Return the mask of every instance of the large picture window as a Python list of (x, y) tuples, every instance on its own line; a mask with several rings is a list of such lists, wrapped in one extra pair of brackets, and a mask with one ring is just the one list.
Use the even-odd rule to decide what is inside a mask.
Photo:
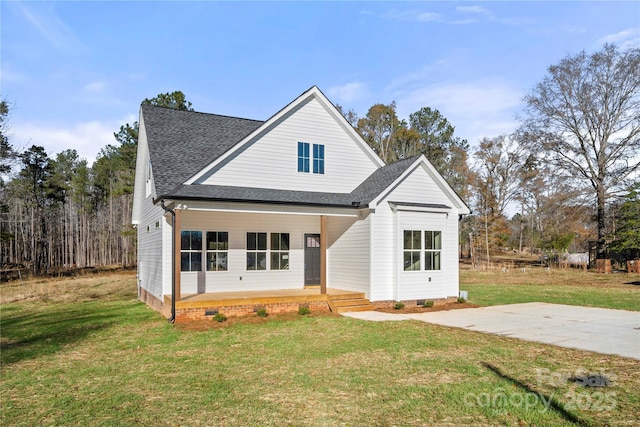
[(202, 231), (181, 231), (181, 271), (201, 271), (202, 255)]
[(425, 270), (441, 270), (441, 259), (442, 237), (441, 231), (425, 231), (424, 234), (425, 262)]
[(206, 233), (206, 267), (207, 271), (227, 271), (228, 253), (228, 232), (221, 232), (214, 231)]
[(271, 233), (271, 270), (289, 270), (289, 233)]
[(248, 232), (247, 235), (246, 247), (247, 251), (247, 270), (266, 270), (267, 266), (267, 233), (255, 232)]
[(421, 268), (420, 258), (421, 252), (421, 231), (417, 230), (404, 230), (404, 271), (419, 271)]

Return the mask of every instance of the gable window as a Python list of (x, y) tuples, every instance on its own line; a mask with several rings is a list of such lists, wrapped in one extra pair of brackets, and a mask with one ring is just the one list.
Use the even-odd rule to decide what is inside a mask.
[(425, 262), (425, 270), (440, 270), (441, 260), (441, 252), (442, 238), (441, 231), (425, 231), (424, 234)]
[(403, 253), (404, 257), (404, 271), (417, 271), (421, 269), (420, 257), (422, 248), (421, 245), (421, 231), (417, 230), (404, 230), (404, 249)]
[(151, 160), (149, 159), (146, 166), (145, 177), (145, 197), (149, 197), (151, 194), (152, 187), (151, 183), (152, 171), (151, 164)]
[(289, 233), (271, 233), (271, 270), (289, 270)]
[(228, 232), (218, 232), (215, 231), (206, 233), (206, 266), (207, 271), (227, 271), (228, 251)]
[(313, 174), (324, 174), (324, 145), (320, 144), (313, 144)]
[(246, 241), (247, 259), (247, 270), (266, 270), (267, 266), (267, 233), (255, 232), (248, 232)]
[(310, 169), (310, 144), (305, 142), (298, 142), (298, 172), (304, 172), (308, 173)]
[(181, 271), (201, 271), (202, 253), (202, 231), (181, 231)]

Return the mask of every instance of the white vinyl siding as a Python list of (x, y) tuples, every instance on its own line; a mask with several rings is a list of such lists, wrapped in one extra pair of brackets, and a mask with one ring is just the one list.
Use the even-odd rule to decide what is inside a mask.
[[(301, 105), (264, 134), (260, 136), (247, 148), (239, 153), (212, 175), (197, 182), (203, 184), (266, 188), (289, 190), (349, 193), (377, 169), (377, 166), (360, 145), (340, 126), (318, 100), (313, 99)], [(314, 144), (324, 146), (324, 158), (323, 173), (313, 173), (313, 161), (311, 157), (310, 173), (299, 173), (298, 142), (309, 143), (312, 157)]]
[[(320, 216), (310, 215), (262, 214), (230, 212), (185, 211), (181, 211), (181, 226), (183, 230), (199, 230), (203, 232), (223, 230), (228, 233), (227, 271), (208, 271), (204, 272), (204, 292), (218, 292), (252, 290), (285, 289), (301, 289), (304, 285), (304, 256), (303, 241), (305, 233), (320, 233)], [(265, 232), (269, 240), (271, 233), (289, 233), (288, 269), (278, 270), (272, 269), (248, 271), (246, 241), (248, 232)], [(192, 294), (198, 292), (198, 272), (181, 272), (181, 294)]]
[(369, 296), (369, 267), (370, 251), (369, 246), (370, 242), (369, 235), (369, 215), (363, 219), (339, 217), (329, 217), (327, 221), (328, 257), (328, 286), (340, 289), (362, 292)]
[[(163, 231), (164, 221), (163, 216), (164, 212), (162, 208), (151, 203), (151, 199), (148, 199), (141, 203), (141, 215), (137, 229), (138, 247), (145, 250), (138, 250), (138, 270), (140, 278), (142, 279), (140, 283), (141, 287), (159, 299), (162, 299), (163, 291), (163, 267), (162, 263), (163, 243)], [(160, 221), (160, 228), (155, 228), (155, 223)], [(149, 226), (149, 232), (146, 231)]]
[[(390, 300), (403, 300), (440, 298), (458, 295), (458, 213), (450, 201), (422, 167), (418, 167), (395, 188), (390, 191), (378, 205), (371, 219), (371, 301)], [(442, 246), (440, 258), (440, 270), (425, 270), (424, 257), (426, 252), (422, 243), (420, 271), (404, 271), (404, 230), (419, 230), (423, 240), (425, 231), (441, 231)], [(414, 212), (399, 210), (393, 211), (387, 201), (428, 204), (439, 204), (452, 207), (449, 212)]]

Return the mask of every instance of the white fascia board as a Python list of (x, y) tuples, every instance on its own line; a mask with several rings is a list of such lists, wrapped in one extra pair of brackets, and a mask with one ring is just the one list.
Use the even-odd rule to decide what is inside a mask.
[(335, 107), (324, 95), (317, 86), (313, 86), (270, 118), (254, 131), (241, 140), (233, 147), (187, 180), (182, 184), (190, 185), (196, 182), (211, 170), (234, 154), (243, 147), (250, 141), (269, 129), (296, 108), (307, 101), (314, 96), (332, 115), (360, 146), (372, 160), (375, 163), (380, 167), (384, 166), (384, 163), (346, 120)]

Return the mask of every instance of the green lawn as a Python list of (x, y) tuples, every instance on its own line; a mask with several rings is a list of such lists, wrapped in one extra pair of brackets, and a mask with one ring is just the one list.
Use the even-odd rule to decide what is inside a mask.
[(544, 302), (640, 311), (640, 274), (596, 274), (589, 271), (552, 269), (548, 271), (543, 268), (536, 268), (523, 271), (517, 269), (509, 272), (496, 271), (481, 271), (461, 270), (460, 289), (469, 291), (469, 301), (483, 306), (492, 305), (531, 302)]
[[(271, 316), (257, 324), (236, 324), (223, 328), (173, 326), (135, 299), (135, 277), (114, 275), (101, 280), (27, 284), (20, 288), (2, 284), (0, 396), (2, 407), (2, 425), (90, 425), (94, 426), (133, 425), (244, 425), (363, 425), (380, 426), (463, 425), (640, 425), (640, 361), (554, 347), (415, 322), (376, 323), (331, 316)], [(614, 379), (611, 387), (590, 390), (565, 379), (583, 372), (604, 373)]]

